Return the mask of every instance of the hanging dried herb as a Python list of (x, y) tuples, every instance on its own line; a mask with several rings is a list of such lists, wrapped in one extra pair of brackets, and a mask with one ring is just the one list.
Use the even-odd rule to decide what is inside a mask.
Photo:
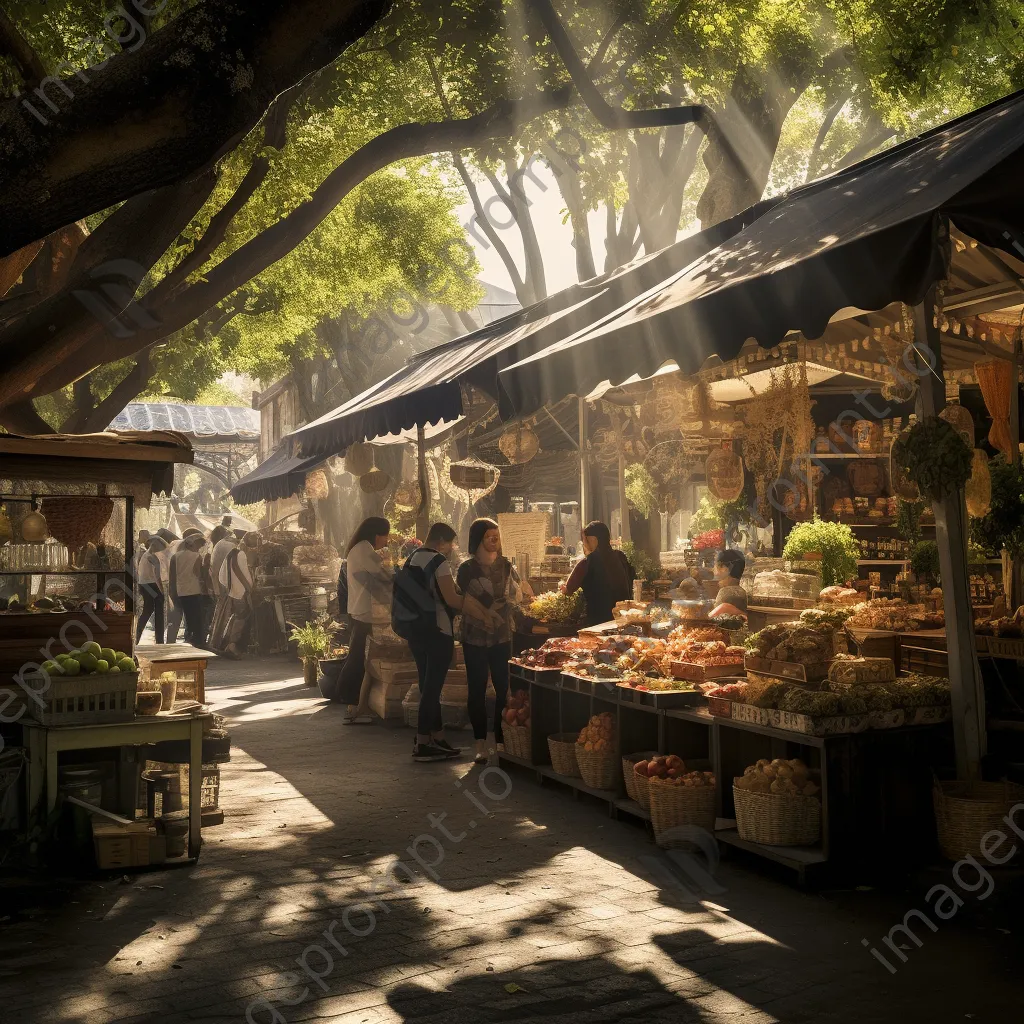
[(920, 525), (920, 520), (924, 510), (924, 503), (920, 501), (909, 501), (899, 497), (897, 504), (897, 512), (894, 525), (901, 536), (908, 541), (915, 543), (921, 539), (922, 533)]
[(641, 463), (625, 467), (625, 493), (628, 503), (637, 513), (645, 518), (651, 518), (658, 510), (658, 504), (657, 485), (651, 473)]
[(963, 489), (971, 474), (973, 453), (954, 426), (937, 417), (927, 417), (916, 424), (909, 432), (894, 443), (891, 455), (925, 496), (938, 501)]

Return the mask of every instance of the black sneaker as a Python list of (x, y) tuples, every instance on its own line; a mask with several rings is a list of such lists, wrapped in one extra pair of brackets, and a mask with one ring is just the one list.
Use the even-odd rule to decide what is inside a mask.
[(443, 750), (448, 757), (459, 757), (462, 753), (462, 749), (451, 746), (446, 739), (442, 738), (441, 739), (433, 740), (432, 745)]
[(430, 762), (446, 760), (450, 755), (446, 750), (431, 743), (429, 744), (414, 744), (412, 757), (414, 761), (421, 762)]

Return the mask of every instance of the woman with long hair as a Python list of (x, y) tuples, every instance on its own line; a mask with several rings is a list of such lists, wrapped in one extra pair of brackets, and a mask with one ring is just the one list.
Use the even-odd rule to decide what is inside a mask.
[(502, 742), (502, 717), (508, 693), (512, 635), (511, 612), (522, 596), (532, 596), (529, 585), (520, 581), (515, 569), (501, 553), (499, 526), (493, 520), (482, 518), (474, 521), (469, 529), (468, 546), (469, 558), (460, 565), (457, 575), (457, 587), (468, 599), (462, 609), (461, 635), (468, 685), (468, 707), (476, 745), (475, 762), (481, 764), (488, 762), (487, 740), (486, 689), (489, 676), (494, 687), (496, 699), (493, 729), (495, 744)]
[(586, 555), (574, 568), (562, 590), (568, 595), (582, 589), (586, 605), (586, 626), (612, 621), (614, 604), (630, 598), (635, 574), (624, 554), (612, 548), (609, 527), (602, 522), (594, 520), (582, 530), (582, 540)]
[(366, 672), (366, 649), (374, 622), (382, 623), (390, 620), (393, 574), (384, 564), (379, 551), (386, 546), (391, 530), (390, 522), (382, 517), (369, 517), (362, 522), (353, 535), (347, 549), (348, 614), (352, 621), (349, 652), (338, 678), (337, 699), (345, 702), (349, 708), (344, 724), (371, 724), (374, 718), (368, 704), (371, 681)]

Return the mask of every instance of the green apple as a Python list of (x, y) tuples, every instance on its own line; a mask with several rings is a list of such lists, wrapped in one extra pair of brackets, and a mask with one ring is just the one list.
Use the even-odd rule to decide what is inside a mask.
[(116, 664), (111, 666), (108, 670), (109, 674), (120, 674), (123, 670)]
[(122, 672), (130, 673), (137, 671), (137, 666), (133, 660), (129, 658), (123, 658), (118, 660), (117, 665)]
[(118, 659), (115, 651), (111, 648), (103, 647), (98, 656), (99, 657), (111, 664), (115, 663)]
[(95, 659), (95, 665), (94, 670), (96, 673), (105, 674), (109, 672), (110, 666), (108, 661), (104, 659)]
[(96, 656), (91, 652), (81, 652), (76, 659), (84, 672), (95, 672), (98, 660)]
[(80, 662), (74, 659), (69, 659), (64, 666), (64, 675), (75, 676), (81, 673), (81, 667)]
[(81, 648), (82, 652), (90, 654), (99, 659), (102, 650), (101, 645), (94, 641), (90, 641), (83, 644)]
[(64, 675), (64, 670), (60, 663), (55, 660), (48, 660), (41, 665), (41, 671), (49, 676), (56, 675)]

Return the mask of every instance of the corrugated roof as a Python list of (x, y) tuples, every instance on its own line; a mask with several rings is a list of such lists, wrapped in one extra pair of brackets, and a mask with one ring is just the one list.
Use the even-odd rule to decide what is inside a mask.
[(260, 416), (258, 411), (248, 408), (193, 405), (174, 403), (130, 403), (112, 422), (109, 429), (116, 432), (173, 430), (197, 439), (257, 439), (260, 435)]

